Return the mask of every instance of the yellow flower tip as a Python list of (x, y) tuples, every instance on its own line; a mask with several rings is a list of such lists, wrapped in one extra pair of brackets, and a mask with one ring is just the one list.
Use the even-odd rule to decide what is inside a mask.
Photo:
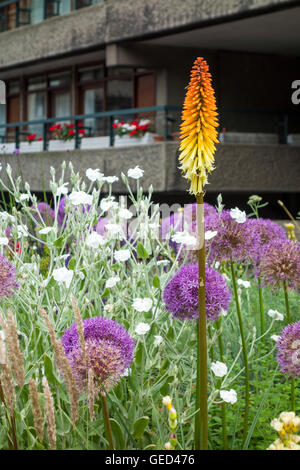
[(188, 86), (183, 108), (181, 130), (180, 134), (181, 138), (180, 152), (179, 159), (181, 163), (180, 168), (185, 176), (191, 183), (190, 192), (195, 195), (203, 192), (203, 188), (207, 183), (207, 173), (209, 173), (214, 169), (213, 162), (214, 164), (215, 143), (218, 143), (217, 132), (218, 124), (214, 91), (211, 84), (211, 76), (207, 62), (203, 58), (199, 57), (195, 61), (191, 73), (190, 82)]

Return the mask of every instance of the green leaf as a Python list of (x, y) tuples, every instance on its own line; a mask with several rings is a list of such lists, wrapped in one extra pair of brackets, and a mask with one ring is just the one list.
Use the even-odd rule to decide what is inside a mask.
[(60, 237), (54, 242), (54, 246), (60, 248), (63, 246), (64, 238), (62, 235), (61, 237)]
[(135, 358), (136, 364), (140, 366), (142, 362), (143, 354), (143, 344), (140, 342), (138, 345), (135, 355)]
[(68, 269), (73, 270), (75, 269), (76, 262), (76, 258), (74, 257), (72, 257), (68, 264)]
[(123, 432), (121, 427), (119, 423), (115, 419), (111, 418), (110, 417), (110, 422), (116, 450), (123, 450), (125, 447), (125, 441), (123, 436)]
[(50, 383), (56, 383), (57, 381), (55, 376), (53, 372), (53, 362), (47, 354), (44, 354), (44, 363), (45, 375)]
[(153, 280), (153, 287), (156, 288), (160, 288), (160, 280), (158, 276), (156, 275), (154, 275)]
[(147, 259), (149, 256), (142, 243), (138, 242), (137, 247), (137, 254), (138, 258), (143, 259)]
[(140, 418), (139, 418), (135, 421), (134, 426), (134, 436), (136, 439), (140, 439), (142, 437), (149, 422), (149, 417), (145, 416)]

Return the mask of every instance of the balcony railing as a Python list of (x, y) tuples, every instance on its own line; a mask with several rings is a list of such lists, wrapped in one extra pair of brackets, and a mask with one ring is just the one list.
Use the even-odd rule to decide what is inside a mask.
[(75, 9), (75, 10), (90, 6), (99, 3), (101, 3), (105, 0), (75, 0), (73, 3), (72, 0), (41, 0), (37, 3), (30, 0), (6, 0), (2, 1), (0, 0), (0, 32), (1, 32), (17, 28), (21, 26), (40, 22), (45, 20), (48, 18), (61, 15), (69, 12)]
[[(48, 150), (49, 142), (53, 143), (51, 136), (50, 128), (56, 123), (73, 123), (72, 131), (74, 131), (74, 149), (80, 148), (82, 128), (85, 130), (85, 137), (95, 137), (105, 140), (103, 147), (114, 146), (116, 136), (113, 124), (115, 120), (143, 119), (150, 118), (150, 127), (155, 128), (157, 136), (166, 141), (176, 139), (179, 130), (181, 108), (174, 106), (152, 106), (154, 107), (136, 108), (110, 111), (61, 117), (40, 119), (6, 124), (0, 124), (0, 142), (5, 145), (9, 145), (19, 150), (21, 142), (28, 141), (28, 136), (34, 133), (41, 139), (42, 150)], [(289, 143), (300, 145), (299, 113), (255, 111), (222, 109), (218, 111), (220, 115), (219, 138), (220, 142), (240, 144), (285, 144)], [(131, 137), (132, 144), (139, 139)], [(239, 125), (238, 129), (234, 128), (234, 123)]]
[[(180, 108), (173, 106), (152, 106), (154, 107), (136, 108), (119, 110), (77, 115), (61, 117), (34, 120), (4, 124), (0, 124), (0, 140), (4, 145), (13, 142), (16, 149), (20, 149), (20, 142), (27, 141), (27, 137), (32, 134), (31, 130), (39, 128), (41, 132), (40, 138), (43, 143), (42, 146), (44, 151), (48, 149), (48, 144), (51, 139), (51, 133), (49, 129), (56, 123), (74, 123), (74, 135), (75, 149), (79, 149), (81, 139), (80, 130), (85, 129), (87, 136), (90, 137), (94, 134), (107, 137), (109, 147), (114, 146), (115, 138), (115, 132), (113, 125), (116, 119), (122, 119), (127, 118), (134, 119), (138, 118), (145, 119), (148, 115), (154, 127), (159, 127), (163, 140), (168, 140), (172, 139), (172, 133), (177, 125), (178, 112)], [(88, 125), (83, 124), (87, 120), (99, 121), (101, 119), (105, 124), (101, 125), (101, 132)], [(136, 140), (133, 137), (132, 141)]]

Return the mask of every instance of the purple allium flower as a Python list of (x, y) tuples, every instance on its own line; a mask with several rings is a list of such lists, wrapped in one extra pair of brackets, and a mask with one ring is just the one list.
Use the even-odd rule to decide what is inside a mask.
[(300, 377), (300, 321), (293, 323), (284, 328), (281, 335), (277, 341), (277, 360), (280, 366), (281, 372), (293, 377)]
[(4, 255), (0, 254), (0, 298), (6, 297), (10, 297), (14, 295), (14, 290), (19, 288), (19, 285), (16, 279), (16, 271), (15, 267)]
[[(164, 300), (166, 308), (169, 311), (176, 317), (182, 320), (192, 320), (198, 318), (198, 265), (184, 265), (167, 284), (164, 291)], [(206, 278), (205, 282), (206, 300), (206, 313), (208, 320), (214, 321), (217, 320), (222, 310), (228, 310), (231, 296), (231, 292), (227, 285), (223, 276), (212, 268), (206, 266)]]
[(299, 242), (286, 239), (274, 239), (262, 249), (260, 263), (257, 269), (257, 273), (266, 285), (270, 285), (276, 288), (284, 281), (286, 281), (287, 286), (295, 290), (300, 290), (300, 244)]
[(52, 225), (55, 217), (55, 213), (54, 211), (47, 203), (43, 202), (39, 202), (36, 207), (32, 206), (33, 216), (39, 223), (40, 221), (40, 217), (42, 218), (47, 225)]
[(229, 210), (223, 210), (219, 217), (209, 217), (207, 221), (206, 230), (217, 231), (217, 235), (206, 243), (207, 249), (209, 252), (209, 261), (220, 261), (218, 262), (228, 261), (231, 257), (238, 262), (246, 261), (250, 260), (251, 254), (254, 250), (258, 249), (258, 242), (259, 235), (252, 228), (250, 220), (249, 218), (243, 223), (239, 223), (231, 217)]
[(117, 383), (120, 377), (131, 363), (133, 358), (134, 341), (127, 332), (124, 327), (109, 319), (101, 317), (96, 317), (83, 320), (84, 328), (84, 335), (86, 346), (86, 363), (83, 359), (76, 323), (66, 330), (62, 338), (62, 343), (66, 354), (72, 368), (78, 384), (81, 389), (85, 388), (89, 368), (92, 368), (97, 379), (100, 379), (101, 384), (107, 390)]
[(252, 250), (252, 257), (255, 263), (259, 263), (261, 252), (264, 246), (274, 239), (280, 239), (285, 240), (287, 239), (285, 230), (281, 226), (274, 222), (268, 219), (258, 218), (252, 218), (254, 219), (249, 219), (249, 223), (252, 228), (252, 230), (256, 232), (258, 236), (258, 244), (254, 244), (254, 250)]

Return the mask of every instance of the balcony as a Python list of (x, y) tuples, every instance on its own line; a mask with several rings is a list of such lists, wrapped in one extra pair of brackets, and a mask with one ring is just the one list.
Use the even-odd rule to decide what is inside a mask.
[[(178, 169), (178, 143), (174, 131), (178, 129), (180, 114), (179, 108), (172, 106), (157, 106), (149, 108), (139, 108), (73, 116), (45, 119), (0, 125), (0, 135), (2, 130), (2, 144), (0, 144), (0, 162), (3, 167), (8, 163), (12, 166), (15, 175), (20, 174), (30, 185), (33, 191), (49, 190), (49, 181), (44, 181), (44, 176), (53, 166), (59, 175), (62, 161), (72, 162), (75, 169), (84, 175), (87, 168), (100, 168), (106, 175), (118, 175), (137, 165), (146, 170), (143, 185), (146, 189), (151, 183), (157, 192), (177, 192), (186, 190), (186, 183)], [(300, 149), (299, 134), (292, 134), (292, 116), (279, 114), (277, 122), (274, 115), (270, 122), (276, 122), (277, 133), (229, 132), (228, 129), (221, 132), (216, 157), (216, 169), (211, 176), (208, 191), (277, 192), (285, 192), (290, 193), (299, 191), (300, 160)], [(133, 137), (124, 140), (116, 135), (113, 125), (115, 119), (137, 118), (151, 117), (155, 130), (145, 142)], [(61, 147), (56, 145), (57, 140), (52, 140), (50, 129), (54, 123), (71, 123), (74, 139), (62, 143)], [(40, 126), (41, 134), (29, 145), (28, 136), (36, 126)], [(231, 111), (221, 110), (221, 123), (228, 122)], [(92, 123), (99, 119), (106, 123), (100, 126), (102, 131), (96, 131)], [(124, 188), (121, 182), (115, 185), (115, 192), (122, 192)], [(9, 131), (11, 138), (9, 142), (6, 137)], [(85, 137), (81, 136), (84, 130)]]

